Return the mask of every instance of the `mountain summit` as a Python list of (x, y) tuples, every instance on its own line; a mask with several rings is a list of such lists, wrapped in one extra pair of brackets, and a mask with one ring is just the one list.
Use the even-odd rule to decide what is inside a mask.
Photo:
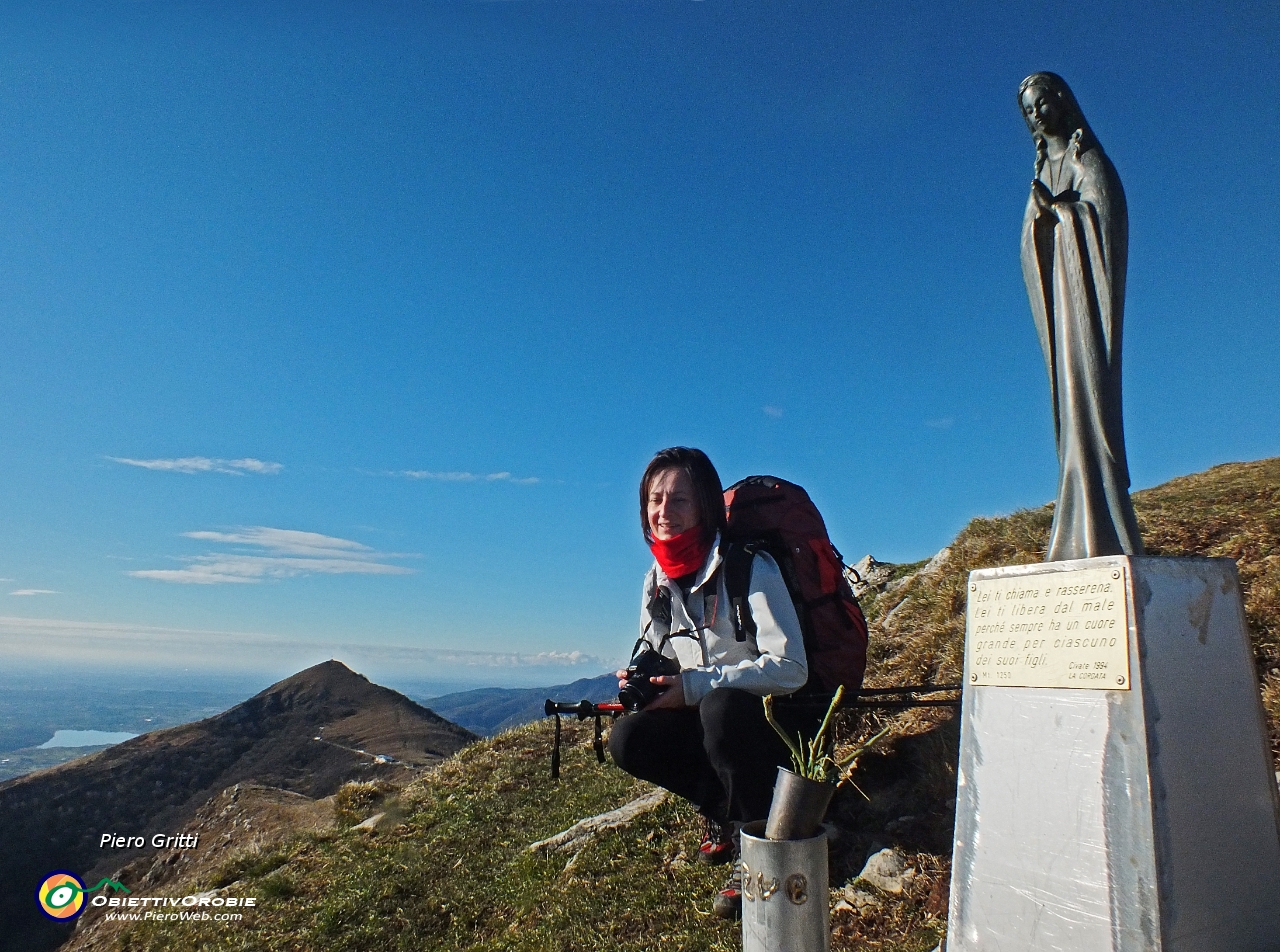
[[(547, 776), (554, 727), (547, 718), (472, 745), (395, 793), (396, 821), (370, 831), (352, 825), (353, 815), (324, 836), (300, 835), (226, 866), (221, 874), (167, 882), (165, 896), (215, 888), (259, 903), (237, 932), (214, 932), (203, 922), (124, 925), (92, 946), (86, 933), (71, 944), (79, 952), (124, 948), (150, 952), (218, 946), (281, 952), (357, 949), (367, 952), (422, 948), (452, 952), (481, 948), (528, 952), (555, 949), (735, 948), (742, 928), (705, 912), (724, 872), (695, 862), (703, 825), (689, 803), (673, 796), (619, 828), (560, 838), (584, 819), (612, 812), (653, 791), (613, 766), (595, 763), (592, 724), (563, 719), (561, 780)], [(836, 830), (830, 853), (831, 950), (935, 948), (946, 934), (960, 730), (952, 708), (922, 709), (841, 716), (838, 753), (847, 754), (886, 724), (892, 734), (859, 762), (856, 784), (837, 793), (826, 819)], [(1048, 540), (1053, 511), (1048, 506), (1000, 517), (974, 519), (942, 552), (908, 566), (865, 560), (861, 600), (873, 632), (868, 670), (868, 686), (955, 682), (962, 669), (969, 571), (973, 569), (1040, 562)], [(1263, 699), (1280, 759), (1280, 480), (1279, 459), (1225, 465), (1133, 494), (1145, 546), (1151, 555), (1230, 557), (1237, 562)], [(867, 878), (887, 851), (902, 876)]]
[(0, 948), (35, 950), (52, 948), (70, 935), (70, 927), (44, 920), (30, 895), (45, 873), (66, 868), (94, 881), (153, 849), (113, 849), (99, 845), (104, 834), (150, 838), (180, 830), (210, 798), (236, 783), (248, 782), (286, 790), (312, 798), (328, 796), (349, 780), (397, 779), (443, 759), (477, 739), (475, 735), (392, 690), (374, 684), (333, 659), (295, 674), (223, 713), (202, 721), (145, 734), (84, 758), (0, 784), (0, 870), (6, 883), (30, 885), (0, 893), (0, 921), (11, 927), (0, 937)]

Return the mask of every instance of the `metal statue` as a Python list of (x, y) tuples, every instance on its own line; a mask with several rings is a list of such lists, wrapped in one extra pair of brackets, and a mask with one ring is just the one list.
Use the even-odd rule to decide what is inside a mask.
[(1125, 194), (1115, 168), (1098, 143), (1066, 82), (1054, 73), (1038, 72), (1021, 82), (1018, 102), (1036, 145), (1035, 173), (1021, 234), (1021, 265), (1048, 372), (1059, 463), (1058, 493), (1046, 561), (1121, 554), (1143, 554), (1142, 543), (1128, 492), (1130, 482), (1123, 436), (1121, 377), (1121, 344), (1127, 259), (1128, 227)]

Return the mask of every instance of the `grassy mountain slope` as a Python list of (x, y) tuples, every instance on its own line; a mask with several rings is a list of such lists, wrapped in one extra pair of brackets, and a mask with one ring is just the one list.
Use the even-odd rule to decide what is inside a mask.
[[(0, 784), (0, 869), (6, 882), (38, 884), (50, 870), (69, 869), (94, 881), (152, 849), (118, 850), (99, 847), (101, 834), (170, 834), (181, 828), (210, 797), (234, 783), (253, 781), (315, 798), (332, 794), (347, 780), (380, 777), (413, 777), (416, 769), (439, 761), (474, 740), (476, 736), (391, 690), (375, 685), (334, 660), (303, 671), (213, 718), (145, 734), (90, 756)], [(43, 916), (25, 888), (0, 891), (0, 948), (30, 952), (58, 945), (70, 929)], [(398, 762), (376, 763), (373, 754), (389, 755)]]
[[(1133, 500), (1148, 555), (1230, 557), (1237, 561), (1259, 679), (1271, 729), (1274, 750), (1280, 759), (1280, 457), (1256, 462), (1226, 464), (1133, 494)], [(868, 684), (891, 684), (933, 679), (938, 683), (959, 681), (963, 662), (965, 588), (969, 570), (1042, 561), (1052, 518), (1051, 505), (1001, 518), (975, 518), (931, 566), (897, 567), (896, 578), (881, 591), (863, 598), (863, 606), (874, 623)]]
[[(698, 846), (688, 807), (671, 800), (626, 828), (602, 836), (579, 852), (571, 869), (572, 853), (530, 854), (524, 847), (572, 825), (579, 818), (622, 804), (649, 789), (611, 766), (595, 763), (588, 724), (565, 723), (562, 780), (553, 783), (548, 775), (551, 734), (546, 724), (532, 724), (471, 746), (396, 794), (394, 808), (406, 815), (406, 822), (373, 834), (349, 831), (307, 836), (261, 853), (261, 862), (238, 864), (246, 873), (226, 889), (228, 895), (260, 895), (261, 907), (243, 927), (212, 928), (207, 922), (142, 924), (118, 937), (117, 949), (306, 949), (360, 952), (409, 949), (651, 949), (673, 942), (670, 948), (733, 949), (736, 941), (733, 927), (709, 917), (710, 896), (720, 874), (686, 861)], [(673, 892), (701, 897), (701, 906), (671, 903)], [(194, 885), (207, 888), (220, 879), (215, 873)], [(190, 885), (176, 882), (170, 895), (184, 895)]]
[[(588, 725), (567, 722), (562, 780), (555, 784), (547, 776), (552, 727), (541, 721), (470, 746), (379, 803), (365, 800), (359, 815), (384, 810), (397, 819), (373, 834), (341, 829), (298, 837), (226, 864), (220, 871), (168, 886), (170, 896), (220, 885), (227, 894), (260, 896), (261, 906), (238, 925), (149, 923), (118, 930), (108, 948), (135, 950), (487, 950), (734, 949), (740, 945), (740, 928), (709, 916), (710, 896), (724, 874), (687, 861), (696, 850), (697, 826), (689, 807), (672, 798), (626, 827), (600, 836), (576, 854), (531, 854), (525, 847), (585, 817), (615, 808), (647, 790), (612, 766), (595, 764)], [(847, 718), (840, 728), (847, 744), (888, 722), (895, 728), (892, 742), (866, 759), (858, 780), (870, 801), (842, 789), (830, 813), (840, 829), (832, 864), (833, 903), (869, 851), (885, 844), (900, 847), (917, 874), (903, 894), (889, 897), (867, 887), (854, 907), (844, 903), (833, 915), (833, 948), (918, 952), (933, 949), (944, 930), (958, 732), (951, 710), (920, 710), (890, 717)], [(1280, 549), (1280, 459), (1218, 467), (1134, 495), (1148, 550), (1159, 555), (1226, 555), (1237, 559), (1273, 738), (1280, 736)], [(862, 598), (874, 630), (869, 684), (958, 681), (963, 648), (964, 584), (971, 568), (1040, 561), (1052, 515), (1048, 507), (996, 519), (976, 519), (929, 565), (896, 566), (885, 583)]]
[[(198, 848), (173, 847), (145, 854), (111, 873), (111, 878), (125, 884), (136, 894), (151, 895), (172, 891), (169, 887), (201, 881), (216, 887), (243, 877), (247, 871), (260, 872), (274, 868), (280, 861), (277, 846), (302, 833), (330, 831), (335, 823), (335, 796), (316, 800), (278, 788), (244, 783), (231, 786), (207, 802), (180, 832), (198, 837)], [(96, 913), (82, 920), (71, 943), (81, 952), (105, 952), (118, 948), (120, 928)]]

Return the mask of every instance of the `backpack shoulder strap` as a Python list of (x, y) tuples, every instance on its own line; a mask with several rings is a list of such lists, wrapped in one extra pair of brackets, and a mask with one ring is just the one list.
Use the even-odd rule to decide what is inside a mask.
[(733, 625), (736, 641), (741, 642), (746, 640), (748, 634), (754, 637), (758, 629), (751, 615), (748, 599), (752, 561), (758, 549), (755, 544), (731, 543), (726, 546), (723, 556), (723, 570), (730, 611), (730, 618)]

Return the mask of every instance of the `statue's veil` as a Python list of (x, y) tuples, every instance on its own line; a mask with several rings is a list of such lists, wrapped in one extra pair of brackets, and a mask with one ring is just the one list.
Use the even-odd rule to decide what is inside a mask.
[(1037, 87), (1046, 89), (1054, 93), (1063, 107), (1069, 128), (1074, 132), (1079, 131), (1078, 140), (1082, 151), (1098, 144), (1072, 91), (1064, 79), (1056, 73), (1044, 71), (1032, 74), (1024, 79), (1018, 89), (1017, 99), (1019, 110), (1038, 144), (1041, 138), (1022, 109), (1022, 96), (1028, 88)]

